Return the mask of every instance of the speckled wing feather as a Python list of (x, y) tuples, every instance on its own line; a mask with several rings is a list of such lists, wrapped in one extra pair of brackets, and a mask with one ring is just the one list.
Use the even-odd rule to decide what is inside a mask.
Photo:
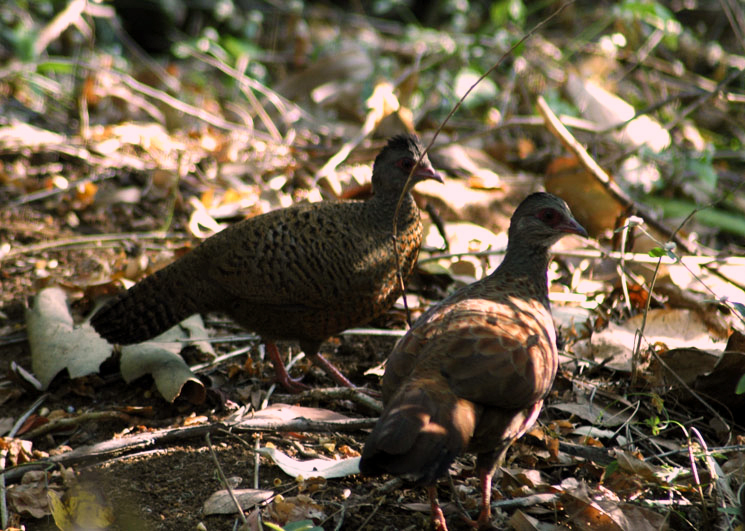
[[(419, 319), (390, 355), (384, 379), (384, 400), (389, 403), (379, 435), (378, 450), (386, 455), (385, 471), (402, 474), (423, 483), (430, 482), (445, 471), (452, 459), (467, 448), (493, 447), (520, 436), (527, 427), (521, 411), (530, 409), (548, 393), (557, 369), (554, 327), (550, 313), (542, 300), (504, 295), (500, 290), (491, 290), (492, 297), (502, 301), (473, 297), (474, 293), (489, 294), (489, 287), (475, 283), (469, 289), (442, 303)], [(386, 432), (395, 432), (399, 436), (390, 438)]]
[[(246, 230), (238, 224), (213, 237), (210, 246), (223, 252), (211, 257), (205, 273), (211, 282), (225, 293), (252, 303), (274, 305), (302, 305), (312, 308), (328, 310), (329, 302), (347, 302), (351, 307), (356, 301), (387, 297), (392, 287), (395, 267), (392, 242), (387, 236), (392, 228), (365, 222), (366, 206), (363, 201), (326, 202), (323, 208), (306, 205), (266, 214), (259, 219), (250, 219), (251, 230)], [(401, 248), (405, 277), (409, 274), (417, 255), (422, 231), (417, 211), (410, 224), (404, 227), (408, 248)], [(211, 254), (211, 248), (205, 248), (206, 254)]]
[(322, 340), (351, 326), (363, 324), (384, 312), (392, 305), (399, 292), (391, 234), (396, 207), (401, 199), (397, 220), (400, 267), (405, 280), (415, 265), (422, 238), (422, 228), (418, 209), (409, 191), (416, 183), (425, 179), (441, 180), (425, 156), (419, 166), (415, 166), (423, 148), (412, 135), (399, 135), (391, 139), (375, 160), (373, 171), (373, 197), (365, 201), (330, 201), (289, 207), (244, 220), (207, 239), (192, 251), (118, 296), (95, 314), (90, 323), (107, 340), (125, 345), (150, 339), (195, 312), (223, 311), (244, 327), (269, 339), (296, 339), (309, 356), (315, 355)]
[[(546, 395), (555, 375), (556, 367), (555, 331), (547, 300), (539, 293), (531, 293), (527, 283), (512, 275), (507, 282), (479, 281), (442, 302), (420, 318), (405, 337), (398, 343), (389, 357), (383, 384), (384, 399), (392, 397), (403, 381), (411, 375), (415, 366), (437, 365), (439, 370), (447, 375), (448, 384), (456, 395), (486, 405), (495, 405), (507, 408), (520, 408)], [(516, 292), (515, 285), (525, 289)]]

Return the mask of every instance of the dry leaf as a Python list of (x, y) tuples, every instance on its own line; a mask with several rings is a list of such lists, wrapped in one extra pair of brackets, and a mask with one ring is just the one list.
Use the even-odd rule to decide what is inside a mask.
[[(227, 490), (220, 490), (213, 493), (205, 502), (203, 506), (203, 512), (206, 515), (219, 514), (234, 514), (238, 512), (232, 498)], [(233, 493), (237, 499), (242, 510), (247, 510), (254, 506), (262, 503), (274, 496), (274, 492), (269, 490), (253, 489), (233, 489)]]
[[(207, 395), (202, 383), (192, 372), (180, 354), (183, 344), (176, 339), (203, 338), (208, 337), (199, 313), (191, 316), (162, 334), (146, 342), (123, 347), (120, 365), (122, 376), (128, 383), (146, 374), (151, 374), (161, 395), (168, 401), (172, 402), (181, 395), (192, 403), (201, 404)], [(208, 342), (202, 341), (193, 344), (202, 352), (214, 355), (214, 351)]]
[(287, 474), (296, 478), (300, 477), (304, 478), (321, 477), (329, 479), (332, 478), (344, 477), (359, 473), (359, 457), (338, 460), (322, 459), (313, 459), (302, 461), (295, 460), (275, 448), (264, 447), (257, 450), (260, 453), (268, 456)]
[(96, 333), (88, 322), (76, 327), (67, 305), (66, 293), (60, 288), (47, 288), (38, 293), (31, 308), (26, 310), (27, 332), (31, 351), (33, 372), (39, 379), (45, 390), (58, 373), (64, 369), (68, 370), (70, 378), (77, 378), (98, 372), (101, 364), (111, 356), (113, 347)]

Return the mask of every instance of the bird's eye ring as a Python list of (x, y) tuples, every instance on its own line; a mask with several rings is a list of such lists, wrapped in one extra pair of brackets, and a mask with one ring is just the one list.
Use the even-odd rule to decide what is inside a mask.
[(413, 160), (409, 158), (405, 158), (398, 161), (397, 164), (400, 168), (407, 172), (410, 172), (414, 165), (414, 161)]
[(544, 208), (537, 213), (537, 217), (542, 221), (547, 224), (553, 226), (560, 222), (561, 214), (555, 210), (551, 208)]

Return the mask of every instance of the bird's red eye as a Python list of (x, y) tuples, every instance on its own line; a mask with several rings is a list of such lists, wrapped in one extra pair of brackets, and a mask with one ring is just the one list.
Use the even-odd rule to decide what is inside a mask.
[(555, 210), (551, 208), (544, 208), (537, 213), (537, 217), (546, 224), (550, 226), (554, 226), (561, 221), (561, 214)]
[(414, 165), (414, 161), (412, 159), (408, 158), (403, 158), (405, 159), (400, 159), (397, 163), (398, 166), (402, 169), (407, 172), (410, 172)]

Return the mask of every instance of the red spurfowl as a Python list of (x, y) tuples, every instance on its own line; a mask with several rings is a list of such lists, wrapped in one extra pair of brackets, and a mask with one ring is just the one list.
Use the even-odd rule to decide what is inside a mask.
[(482, 489), (482, 509), (475, 526), (489, 527), (491, 478), (509, 446), (533, 424), (552, 385), (557, 368), (557, 352), (554, 327), (548, 299), (547, 274), (550, 247), (565, 234), (587, 235), (583, 227), (576, 222), (564, 200), (547, 193), (536, 193), (527, 197), (517, 208), (511, 219), (507, 252), (501, 265), (489, 276), (457, 291), (422, 315), (394, 348), (388, 360), (383, 380), (384, 411), (365, 444), (360, 465), (363, 474), (374, 475), (388, 472), (427, 486), (432, 506), (432, 519), (436, 529), (447, 530), (445, 519), (436, 498), (436, 480), (447, 472), (455, 457), (466, 451), (477, 453), (477, 467)]
[(265, 339), (280, 382), (292, 392), (306, 387), (288, 375), (273, 341), (288, 339), (297, 340), (307, 356), (343, 385), (352, 385), (338, 370), (318, 353), (321, 343), (329, 337), (351, 327), (362, 325), (388, 310), (400, 294), (392, 235), (394, 215), (399, 199), (403, 196), (397, 219), (398, 258), (404, 282), (415, 266), (422, 239), (420, 214), (410, 191), (415, 184), (426, 179), (442, 180), (432, 167), (426, 155), (416, 164), (423, 150), (415, 136), (400, 135), (390, 139), (375, 159), (372, 177), (373, 196), (365, 201), (329, 201), (297, 205), (244, 220), (207, 239), (192, 251), (116, 297), (94, 315), (90, 322), (99, 334), (112, 343), (131, 344), (152, 338), (194, 313), (223, 312), (247, 329), (256, 332)]

